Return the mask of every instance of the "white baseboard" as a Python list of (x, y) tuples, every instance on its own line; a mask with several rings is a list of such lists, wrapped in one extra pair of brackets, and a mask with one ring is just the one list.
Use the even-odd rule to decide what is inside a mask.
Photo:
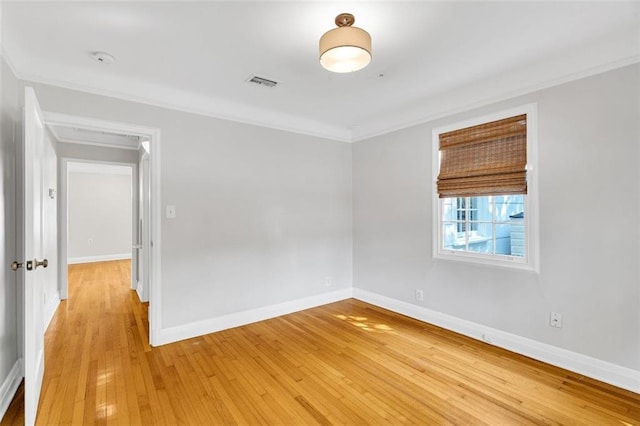
[(45, 306), (45, 317), (44, 330), (47, 330), (54, 316), (59, 305), (61, 300), (60, 295), (57, 290), (54, 295), (49, 297)]
[(448, 315), (442, 313), (360, 289), (353, 288), (353, 297), (357, 299), (421, 321), (427, 322), (472, 338), (483, 341), (519, 354), (599, 380), (636, 393), (640, 393), (640, 371), (635, 370), (547, 344)]
[(158, 345), (162, 345), (223, 330), (240, 326), (315, 307), (351, 298), (353, 295), (352, 288), (346, 289), (281, 303), (241, 312), (235, 313), (200, 321), (194, 322), (180, 326), (157, 330), (153, 332), (153, 341)]
[(23, 378), (23, 361), (20, 357), (14, 364), (7, 377), (0, 386), (0, 419), (3, 418)]
[(142, 282), (138, 281), (137, 280), (136, 287), (136, 292), (141, 303), (142, 302), (148, 302), (149, 300), (147, 299), (145, 300), (144, 286)]
[(319, 295), (200, 321), (164, 329), (151, 330), (154, 346), (166, 344), (260, 321), (346, 299), (352, 297), (379, 307), (453, 331), (477, 340), (486, 342), (519, 354), (596, 379), (633, 392), (640, 393), (640, 371), (635, 370), (503, 331), (435, 311), (357, 288), (351, 288)]
[(117, 260), (131, 259), (133, 254), (129, 253), (112, 254), (104, 255), (89, 256), (79, 257), (69, 257), (67, 260), (68, 264), (75, 264), (88, 263), (108, 261)]

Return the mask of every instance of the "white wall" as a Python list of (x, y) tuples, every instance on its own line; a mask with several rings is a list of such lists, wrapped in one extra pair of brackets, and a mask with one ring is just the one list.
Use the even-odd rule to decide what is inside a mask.
[(130, 258), (132, 247), (132, 167), (84, 163), (82, 168), (76, 171), (72, 166), (80, 163), (69, 163), (68, 186), (68, 262), (73, 263)]
[[(28, 83), (34, 87), (43, 110), (160, 128), (162, 133), (161, 176), (162, 206), (169, 204), (177, 206), (177, 219), (162, 219), (162, 327), (167, 329), (236, 313), (326, 294), (351, 287), (352, 223), (351, 200), (351, 146), (347, 144), (164, 109), (45, 85)], [(331, 277), (332, 287), (325, 286), (326, 276)]]
[(13, 397), (14, 387), (18, 385), (22, 373), (17, 365), (19, 355), (17, 329), (17, 302), (16, 273), (11, 270), (9, 266), (14, 260), (18, 260), (16, 256), (16, 245), (15, 194), (16, 178), (15, 174), (16, 140), (18, 136), (15, 132), (20, 115), (18, 95), (18, 83), (0, 54), (0, 214), (0, 235), (2, 243), (0, 245), (0, 416), (1, 418)]
[[(640, 72), (636, 65), (565, 84), (518, 98), (357, 143), (353, 147), (354, 233), (354, 284), (356, 288), (561, 348), (638, 371), (640, 367), (640, 278), (639, 274), (640, 246), (640, 182), (638, 169), (640, 132)], [(540, 274), (432, 259), (432, 255), (431, 142), (432, 128), (524, 104), (537, 101), (538, 109), (540, 240)], [(563, 326), (560, 330), (549, 327), (549, 311), (563, 314)], [(417, 302), (414, 297), (416, 288), (424, 290), (425, 302)]]

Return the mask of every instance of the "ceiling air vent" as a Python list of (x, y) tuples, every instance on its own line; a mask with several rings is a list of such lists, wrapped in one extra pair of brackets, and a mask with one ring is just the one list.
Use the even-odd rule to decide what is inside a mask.
[(252, 83), (266, 87), (275, 87), (278, 83), (278, 82), (268, 79), (254, 75), (252, 75), (248, 80), (247, 78), (247, 82)]

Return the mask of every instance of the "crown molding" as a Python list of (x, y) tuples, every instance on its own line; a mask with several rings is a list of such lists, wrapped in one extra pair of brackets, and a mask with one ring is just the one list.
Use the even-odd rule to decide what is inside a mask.
[[(7, 54), (3, 45), (0, 42), (0, 58), (2, 58), (9, 69), (16, 78), (19, 79), (17, 70), (10, 58)], [(2, 0), (0, 0), (1, 3)]]
[[(640, 63), (640, 54), (632, 56), (561, 76), (543, 80), (529, 85), (509, 90), (500, 89), (499, 78), (483, 86), (475, 85), (451, 92), (447, 92), (439, 96), (423, 101), (438, 105), (453, 104), (446, 108), (430, 107), (421, 104), (399, 111), (387, 120), (373, 120), (364, 125), (353, 130), (351, 143), (363, 141), (379, 136), (448, 117), (460, 113), (529, 94), (556, 86), (635, 64)], [(473, 92), (492, 92), (490, 96), (475, 95)], [(452, 103), (451, 98), (457, 98)]]
[[(136, 93), (135, 89), (127, 91), (99, 88), (20, 71), (9, 65), (17, 79), (24, 81), (49, 85), (96, 95), (178, 111), (277, 130), (300, 134), (347, 143), (352, 141), (351, 133), (345, 129), (308, 119), (255, 107), (242, 105), (224, 99), (201, 96), (179, 90), (156, 87), (153, 93), (162, 93), (162, 96), (151, 97)], [(181, 99), (181, 102), (172, 102), (165, 99)], [(260, 116), (268, 118), (263, 120), (254, 118)], [(6, 62), (11, 64), (5, 51)]]
[[(529, 67), (486, 80), (473, 83), (458, 89), (423, 98), (410, 106), (379, 117), (373, 117), (350, 129), (335, 126), (305, 118), (240, 104), (221, 99), (203, 96), (174, 89), (165, 88), (149, 91), (160, 95), (152, 98), (138, 93), (131, 83), (131, 91), (98, 88), (18, 71), (4, 49), (0, 49), (0, 53), (15, 76), (20, 80), (55, 86), (71, 90), (204, 116), (277, 130), (348, 143), (358, 142), (474, 109), (531, 93), (640, 62), (640, 54), (636, 50), (633, 54), (592, 66), (585, 63), (579, 71), (560, 73), (549, 71), (544, 75), (540, 72), (543, 66), (533, 69)], [(572, 61), (568, 58), (564, 68), (571, 69)], [(534, 82), (522, 86), (521, 81)]]

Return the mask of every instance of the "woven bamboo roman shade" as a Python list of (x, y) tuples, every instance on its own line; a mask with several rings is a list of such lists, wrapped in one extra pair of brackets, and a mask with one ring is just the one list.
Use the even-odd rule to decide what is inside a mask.
[(526, 114), (517, 116), (449, 132), (440, 134), (439, 138), (440, 160), (440, 170), (437, 182), (437, 189), (440, 198), (490, 195), (527, 194), (526, 166), (527, 162)]

